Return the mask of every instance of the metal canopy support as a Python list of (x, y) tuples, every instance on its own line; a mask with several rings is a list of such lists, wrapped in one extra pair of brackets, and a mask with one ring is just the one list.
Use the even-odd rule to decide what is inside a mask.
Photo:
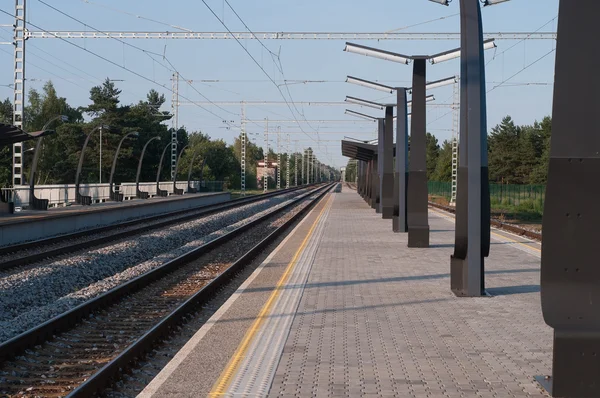
[(452, 152), (451, 185), (451, 195), (450, 204), (455, 205), (456, 201), (458, 171), (458, 142), (460, 115), (460, 99), (459, 82), (453, 84), (453, 125), (451, 142)]
[(291, 135), (287, 134), (287, 148), (286, 153), (287, 151), (286, 158), (286, 189), (290, 189), (290, 136)]
[(268, 190), (268, 173), (267, 175), (268, 167), (268, 153), (269, 149), (268, 134), (268, 119), (269, 118), (265, 119), (265, 127), (264, 140), (265, 144), (264, 151), (264, 156), (263, 179), (263, 191), (265, 194)]
[(385, 110), (385, 115), (383, 139), (382, 164), (383, 168), (382, 175), (381, 193), (382, 211), (382, 219), (393, 219), (394, 205), (393, 199), (394, 193), (394, 181), (393, 158), (394, 145), (393, 142), (393, 130), (394, 125), (393, 118), (393, 106), (387, 106)]
[(377, 157), (378, 161), (377, 166), (377, 182), (378, 184), (377, 189), (379, 194), (376, 201), (376, 213), (382, 213), (383, 199), (382, 201), (383, 185), (383, 170), (384, 172), (383, 164), (384, 156), (383, 151), (384, 145), (385, 123), (385, 118), (377, 118), (378, 126), (378, 138), (377, 151), (378, 155)]
[(277, 181), (276, 188), (279, 189), (281, 188), (281, 154), (280, 135), (280, 130), (278, 127), (277, 134), (277, 177), (276, 175)]
[[(19, 128), (23, 128), (25, 96), (25, 71), (26, 19), (26, 0), (15, 0), (14, 44), (15, 48), (14, 55), (13, 116), (13, 125)], [(14, 187), (23, 183), (23, 146), (21, 142), (13, 143), (13, 158), (12, 181)]]
[(306, 160), (305, 162), (306, 154), (306, 150), (304, 150), (302, 154), (302, 159), (301, 178), (301, 185), (304, 185), (305, 183), (305, 168)]
[(172, 132), (171, 155), (171, 178), (174, 179), (176, 174), (177, 152), (177, 135), (179, 126), (178, 124), (179, 102), (179, 72), (174, 72), (172, 78), (172, 100), (171, 104), (172, 120)]
[(379, 170), (379, 158), (377, 154), (371, 162), (371, 176), (370, 174), (371, 190), (370, 196), (371, 202), (371, 207), (377, 211), (379, 207), (380, 198), (379, 185), (380, 187)]
[(451, 258), (451, 289), (458, 296), (479, 296), (484, 294), (484, 257), (489, 256), (490, 240), (490, 207), (487, 159), (487, 138), (485, 80), (481, 12), (478, 0), (461, 0), (461, 87), (459, 163), (457, 189), (455, 242), (454, 254)]
[(245, 119), (245, 105), (246, 104), (242, 103), (241, 126), (240, 142), (241, 148), (240, 159), (241, 157), (241, 195), (244, 196), (246, 195), (246, 142)]
[(429, 248), (428, 201), (428, 194), (426, 168), (426, 58), (416, 57), (414, 61), (413, 78), (411, 136), (407, 205), (408, 225), (408, 247)]
[(600, 53), (590, 49), (590, 38), (600, 35), (600, 26), (597, 18), (600, 13), (600, 2), (592, 0), (561, 0), (559, 5), (551, 147), (543, 223), (544, 239), (541, 258), (541, 304), (545, 322), (554, 329), (553, 360), (551, 383), (553, 397), (600, 397), (600, 301), (600, 269), (598, 265), (598, 238), (597, 229), (600, 222), (600, 208), (597, 203), (600, 187), (594, 182), (600, 178), (600, 136), (597, 131), (597, 93), (600, 88)]
[(408, 122), (407, 99), (407, 88), (397, 88), (397, 120), (396, 143), (396, 171), (394, 181), (393, 212), (393, 232), (407, 232), (408, 228), (407, 221), (407, 192), (408, 170)]
[(295, 186), (298, 186), (298, 172), (299, 158), (299, 154), (297, 146), (297, 141), (295, 141), (294, 147), (295, 161), (294, 165), (295, 181)]

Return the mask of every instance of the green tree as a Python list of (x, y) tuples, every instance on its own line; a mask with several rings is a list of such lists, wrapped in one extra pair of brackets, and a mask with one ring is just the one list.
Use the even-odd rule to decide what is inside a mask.
[[(69, 176), (74, 176), (78, 160), (73, 155), (80, 151), (83, 135), (80, 127), (83, 122), (82, 112), (70, 106), (65, 97), (59, 97), (51, 81), (48, 81), (44, 86), (41, 94), (32, 88), (29, 94), (29, 105), (25, 109), (25, 126), (27, 131), (36, 131), (45, 128), (53, 129), (57, 132), (43, 139), (38, 163), (36, 177), (36, 184), (63, 183), (71, 182), (74, 180), (63, 180)], [(26, 152), (25, 167), (27, 178), (31, 169), (33, 152)], [(58, 121), (48, 124), (53, 119), (59, 115), (64, 115), (68, 117), (68, 123), (72, 125), (70, 129)], [(27, 146), (35, 146), (35, 141), (29, 141)], [(73, 172), (66, 172), (72, 168)]]
[(432, 174), (431, 179), (433, 181), (446, 182), (450, 182), (452, 178), (452, 143), (446, 140), (442, 144), (441, 150), (440, 150), (435, 170)]
[[(12, 161), (12, 148), (8, 147), (2, 147), (0, 150), (0, 187), (6, 187), (11, 185)], [(6, 101), (0, 102), (0, 123), (8, 124), (12, 124), (13, 111), (13, 107), (11, 101), (7, 97)]]
[(499, 125), (493, 128), (488, 138), (488, 153), (489, 175), (491, 182), (497, 182), (515, 184), (522, 182), (522, 176), (517, 173), (521, 162), (520, 142), (521, 128), (516, 125), (510, 116), (506, 116)]
[(548, 166), (549, 162), (550, 149), (552, 126), (552, 119), (548, 116), (543, 119), (541, 123), (535, 122), (532, 128), (538, 131), (542, 139), (541, 152), (533, 169), (530, 178), (530, 184), (545, 184), (547, 181)]
[(435, 171), (437, 165), (438, 159), (440, 153), (440, 149), (437, 138), (432, 134), (428, 132), (426, 135), (426, 161), (427, 179), (431, 180)]

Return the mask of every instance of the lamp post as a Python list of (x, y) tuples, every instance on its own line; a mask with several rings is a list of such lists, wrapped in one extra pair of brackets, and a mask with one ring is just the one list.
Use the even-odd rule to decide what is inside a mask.
[(167, 150), (172, 147), (172, 142), (169, 142), (165, 147), (162, 152), (159, 163), (156, 180), (156, 188), (157, 196), (163, 197), (167, 197), (168, 196), (168, 192), (169, 191), (160, 189), (160, 175), (162, 168), (163, 161)]
[[(193, 153), (188, 172), (187, 185), (187, 193), (195, 193), (199, 191), (197, 189), (192, 187), (191, 188), (190, 184), (193, 167), (194, 161), (197, 155), (197, 151), (196, 149)], [(204, 159), (201, 166), (201, 170), (203, 169), (206, 159), (205, 157)]]
[(561, 0), (559, 4), (552, 125), (552, 135), (543, 222), (543, 239), (541, 259), (541, 306), (545, 322), (554, 329), (553, 344), (552, 375), (540, 383), (555, 397), (600, 397), (600, 312), (597, 298), (600, 294), (599, 271), (597, 264), (598, 249), (597, 228), (600, 212), (596, 201), (598, 190), (597, 185), (589, 182), (600, 175), (600, 162), (597, 127), (597, 93), (600, 88), (600, 53), (590, 48), (591, 39), (600, 33), (600, 26), (597, 18), (600, 13), (600, 3), (592, 0), (577, 1)]
[(101, 125), (96, 127), (87, 135), (82, 148), (79, 161), (78, 166), (76, 173), (75, 185), (76, 193), (76, 203), (86, 205), (91, 205), (91, 197), (87, 196), (81, 195), (79, 189), (80, 185), (79, 181), (85, 153), (85, 150), (88, 144), (90, 138), (94, 132), (98, 130), (102, 131), (105, 127), (107, 129), (111, 127), (105, 125)]
[(183, 189), (179, 189), (176, 187), (178, 166), (184, 151), (189, 145), (185, 145), (181, 150), (177, 158), (177, 160), (175, 166), (173, 178), (173, 194), (178, 195), (182, 195), (183, 193)]
[[(487, 149), (487, 133), (486, 108), (484, 50), (494, 46), (493, 42), (483, 40), (483, 33), (481, 11), (479, 0), (460, 0), (461, 29), (461, 48), (457, 51), (442, 53), (432, 59), (432, 64), (461, 56), (459, 165), (457, 180), (455, 242), (454, 253), (451, 257), (451, 290), (458, 296), (480, 296), (485, 294), (484, 259), (490, 253), (490, 206)], [(481, 2), (486, 6), (502, 3), (509, 0), (486, 0)], [(447, 6), (450, 0), (429, 0)]]
[[(44, 137), (42, 134), (37, 140), (34, 153), (30, 174), (30, 207), (36, 210), (47, 210), (48, 206), (48, 200), (42, 200), (35, 197), (34, 186), (35, 188), (35, 181), (37, 166), (42, 146), (42, 142)], [(64, 115), (58, 115), (48, 120), (42, 128), (42, 131), (46, 131), (54, 121), (60, 121), (64, 122), (68, 121), (68, 117)]]
[(109, 180), (109, 191), (110, 199), (119, 202), (123, 200), (123, 194), (119, 193), (115, 193), (113, 189), (113, 180), (114, 174), (116, 167), (117, 160), (120, 149), (125, 139), (131, 136), (135, 137), (139, 137), (139, 132), (131, 132), (123, 136), (118, 145), (115, 153), (113, 159)]
[(138, 164), (136, 175), (136, 197), (142, 199), (148, 199), (149, 195), (149, 193), (144, 191), (140, 191), (139, 188), (139, 181), (141, 170), (143, 159), (147, 148), (150, 143), (155, 140), (159, 141), (161, 140), (160, 136), (155, 136), (147, 141), (142, 150)]

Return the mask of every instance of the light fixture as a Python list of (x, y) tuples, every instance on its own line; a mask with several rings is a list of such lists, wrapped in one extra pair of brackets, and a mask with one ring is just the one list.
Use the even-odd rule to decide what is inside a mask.
[(431, 1), (442, 5), (449, 6), (449, 5), (451, 1), (452, 0), (429, 0)]
[(372, 116), (361, 113), (346, 109), (345, 114), (346, 114), (358, 117), (369, 120), (374, 121), (378, 120), (377, 119), (377, 118)]
[[(434, 55), (430, 59), (430, 63), (434, 64), (446, 61), (460, 57), (461, 53), (461, 48), (454, 49)], [(485, 50), (489, 49), (496, 48), (495, 39), (489, 39), (483, 42), (483, 49)]]
[(426, 89), (428, 90), (448, 85), (453, 84), (458, 82), (458, 76), (451, 76), (453, 77), (438, 80), (436, 81), (430, 82), (426, 84)]
[(483, 4), (485, 8), (485, 6), (490, 6), (502, 3), (510, 0), (483, 0)]
[(389, 86), (384, 85), (361, 79), (350, 76), (347, 76), (347, 78), (346, 82), (359, 85), (365, 87), (374, 89), (382, 91), (391, 94), (394, 92), (394, 88)]
[(382, 59), (400, 63), (404, 64), (408, 64), (410, 62), (411, 58), (407, 56), (400, 54), (368, 47), (347, 42), (344, 51), (358, 54)]
[[(426, 102), (430, 102), (435, 100), (435, 99), (434, 95), (430, 95), (426, 97)], [(408, 100), (410, 101), (407, 101), (407, 105), (410, 106), (412, 105), (412, 100)]]
[(355, 97), (347, 96), (346, 97), (345, 101), (351, 103), (363, 106), (365, 106), (373, 108), (382, 110), (384, 109), (384, 105), (374, 102), (361, 99)]

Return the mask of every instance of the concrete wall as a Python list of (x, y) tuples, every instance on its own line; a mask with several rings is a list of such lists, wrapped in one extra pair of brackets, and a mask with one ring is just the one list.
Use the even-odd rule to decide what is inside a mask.
[(143, 200), (108, 205), (86, 206), (77, 206), (77, 210), (72, 208), (68, 209), (53, 210), (43, 213), (25, 214), (2, 220), (0, 224), (0, 246), (6, 246), (28, 241), (41, 239), (57, 235), (71, 233), (79, 230), (109, 225), (129, 220), (186, 209), (204, 206), (228, 201), (231, 197), (229, 192), (215, 193), (193, 194), (159, 199)]

